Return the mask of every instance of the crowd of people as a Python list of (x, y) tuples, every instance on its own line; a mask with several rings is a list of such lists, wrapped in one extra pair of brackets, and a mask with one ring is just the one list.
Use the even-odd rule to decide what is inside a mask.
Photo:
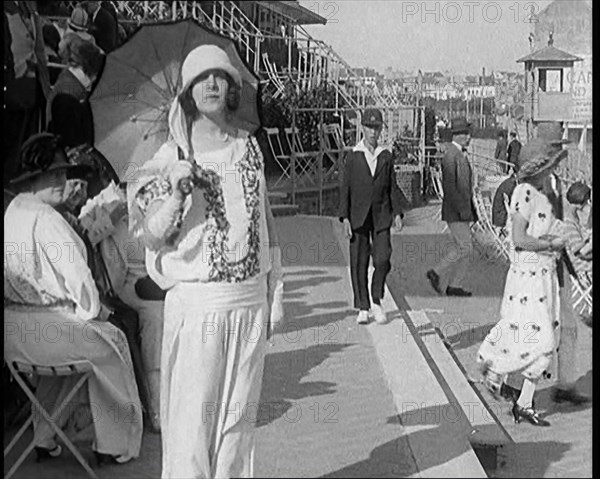
[[(121, 182), (108, 162), (94, 147), (94, 126), (89, 97), (109, 47), (90, 29), (93, 40), (80, 28), (100, 15), (96, 2), (82, 2), (82, 8), (75, 8), (60, 40), (46, 28), (47, 52), (56, 50), (65, 66), (49, 87), (44, 132), (27, 136), (11, 160), (13, 173), (5, 185), (5, 244), (16, 248), (5, 262), (5, 326), (15, 333), (5, 337), (5, 359), (55, 367), (89, 362), (94, 372), (87, 388), (81, 389), (56, 421), (58, 426), (68, 429), (75, 439), (90, 438), (98, 462), (126, 463), (140, 455), (142, 424), (162, 435), (163, 477), (248, 477), (253, 474), (253, 424), (226, 413), (238, 404), (257, 403), (261, 388), (266, 340), (283, 317), (281, 255), (264, 182), (264, 159), (256, 138), (238, 126), (234, 118), (240, 103), (242, 77), (223, 49), (210, 45), (199, 46), (188, 55), (181, 67), (183, 83), (170, 108), (169, 123), (171, 139), (140, 169), (135, 181)], [(73, 377), (45, 377), (35, 385), (35, 394), (46, 407), (60, 402), (74, 386)], [(34, 422), (34, 446), (39, 459), (59, 456), (63, 449), (41, 415)], [(34, 327), (41, 331), (58, 324), (61, 341), (24, 337), (21, 332)], [(210, 327), (219, 332), (224, 328), (235, 337), (259, 334), (255, 341), (224, 340), (222, 334), (206, 335)], [(70, 245), (69, 255), (56, 260), (44, 245)], [(112, 421), (115, 409), (128, 421)], [(211, 403), (218, 407), (207, 417), (205, 407)], [(89, 341), (90, 327), (101, 340)], [(212, 381), (189, 381), (190, 377), (208, 377)], [(241, 181), (226, 174), (237, 169)], [(221, 170), (202, 168), (206, 165), (223, 165)], [(90, 411), (99, 408), (101, 421)], [(21, 255), (23, 248), (34, 255)]]
[[(18, 101), (23, 88), (38, 92), (41, 105), (15, 102), (8, 111), (16, 119), (8, 163), (10, 199), (5, 196), (5, 332), (5, 359), (52, 366), (90, 363), (94, 372), (87, 388), (71, 400), (79, 407), (67, 409), (57, 420), (59, 427), (75, 424), (76, 434), (88, 434), (99, 462), (126, 463), (140, 455), (143, 424), (162, 435), (162, 477), (249, 477), (253, 476), (254, 424), (228, 411), (260, 399), (266, 340), (283, 318), (281, 253), (264, 183), (264, 158), (256, 138), (235, 123), (242, 85), (241, 75), (223, 49), (213, 45), (198, 46), (187, 55), (181, 67), (181, 84), (168, 115), (170, 139), (141, 167), (133, 181), (121, 182), (106, 160), (94, 147), (94, 125), (89, 96), (106, 56), (117, 44), (117, 18), (102, 2), (83, 2), (73, 11), (64, 32), (49, 23), (42, 28), (45, 45), (27, 38), (27, 25), (42, 25), (34, 9), (23, 10), (23, 2), (11, 2), (8, 10), (11, 98)], [(591, 189), (583, 183), (571, 184), (564, 198), (554, 171), (567, 154), (553, 124), (522, 148), (518, 140), (500, 143), (496, 158), (513, 166), (514, 172), (498, 189), (495, 222), (508, 230), (512, 252), (498, 321), (477, 354), (486, 384), (493, 393), (512, 397), (515, 421), (526, 420), (535, 425), (550, 425), (534, 408), (534, 392), (554, 356), (558, 356), (559, 376), (553, 399), (579, 404), (589, 400), (574, 388), (576, 318), (569, 299), (572, 269), (589, 267), (589, 237), (582, 223), (583, 211), (590, 202)], [(364, 138), (345, 158), (339, 213), (349, 245), (353, 297), (359, 324), (367, 324), (371, 313), (379, 324), (387, 322), (382, 302), (386, 277), (391, 268), (391, 229), (403, 229), (403, 205), (390, 152), (378, 144), (384, 118), (378, 109), (367, 109), (361, 116)], [(473, 172), (467, 154), (472, 129), (465, 119), (452, 120), (452, 138), (442, 160), (443, 216), (460, 256), (446, 257), (426, 275), (436, 292), (450, 296), (470, 296), (464, 285), (472, 223), (478, 220), (473, 201)], [(42, 377), (34, 392), (45, 405), (57, 404), (73, 388), (73, 377)], [(33, 439), (39, 459), (59, 456), (62, 450), (44, 419), (36, 415)], [(59, 341), (25, 335), (21, 331), (44, 330), (51, 324), (59, 328)], [(41, 73), (53, 59), (65, 65), (55, 77)], [(109, 412), (116, 409), (131, 420), (115, 422)], [(44, 123), (43, 133), (33, 133), (32, 117)], [(58, 260), (45, 245), (64, 247)], [(375, 268), (370, 289), (367, 280), (370, 257)], [(95, 404), (103, 412), (92, 419), (89, 404)], [(527, 341), (532, 327), (538, 341)], [(89, 341), (90, 326), (98, 339)]]

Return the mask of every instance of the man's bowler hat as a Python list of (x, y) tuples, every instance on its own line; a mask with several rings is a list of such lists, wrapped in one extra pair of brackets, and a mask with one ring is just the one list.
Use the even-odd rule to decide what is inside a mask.
[(467, 122), (466, 118), (457, 118), (452, 120), (451, 127), (452, 134), (466, 134), (471, 132), (471, 123)]

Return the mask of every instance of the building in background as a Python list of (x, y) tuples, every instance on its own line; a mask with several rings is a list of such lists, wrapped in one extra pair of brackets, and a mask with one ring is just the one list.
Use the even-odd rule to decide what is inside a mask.
[[(567, 123), (572, 141), (578, 142), (583, 128), (587, 126), (588, 134), (592, 128), (592, 2), (588, 0), (556, 0), (537, 15), (534, 30), (534, 38), (538, 45), (536, 49), (544, 45), (551, 32), (554, 40), (554, 46), (581, 58), (581, 61), (575, 62), (572, 73), (568, 74), (564, 81), (572, 85), (571, 119)], [(588, 142), (591, 142), (592, 135), (587, 135)]]

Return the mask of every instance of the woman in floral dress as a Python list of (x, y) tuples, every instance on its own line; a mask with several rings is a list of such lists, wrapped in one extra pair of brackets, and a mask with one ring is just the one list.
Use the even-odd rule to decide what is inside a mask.
[(511, 240), (511, 263), (507, 276), (500, 314), (501, 319), (489, 332), (479, 350), (477, 360), (481, 365), (486, 385), (497, 394), (508, 373), (520, 373), (525, 377), (520, 395), (513, 405), (512, 412), (517, 423), (523, 418), (535, 425), (548, 426), (548, 422), (541, 418), (533, 406), (533, 397), (537, 383), (549, 366), (557, 344), (560, 321), (559, 314), (559, 288), (557, 272), (557, 261), (559, 253), (564, 246), (564, 240), (553, 234), (557, 226), (555, 210), (558, 200), (553, 196), (550, 175), (557, 165), (566, 155), (566, 151), (553, 152), (551, 145), (541, 144), (522, 165), (518, 177), (519, 183), (513, 192), (507, 224)]

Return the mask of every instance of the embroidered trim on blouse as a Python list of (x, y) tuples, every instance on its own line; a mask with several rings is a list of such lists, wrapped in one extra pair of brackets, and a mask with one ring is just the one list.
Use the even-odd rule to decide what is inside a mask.
[(260, 239), (259, 235), (260, 205), (260, 186), (259, 175), (262, 168), (262, 158), (258, 149), (250, 137), (247, 142), (246, 152), (237, 165), (237, 169), (241, 176), (246, 210), (250, 218), (247, 231), (248, 250), (245, 257), (237, 261), (227, 261), (227, 243), (230, 226), (225, 213), (225, 205), (220, 176), (213, 171), (202, 170), (207, 176), (203, 179), (210, 184), (203, 193), (207, 203), (206, 220), (214, 219), (214, 223), (208, 221), (207, 232), (210, 271), (207, 279), (211, 282), (241, 282), (257, 275), (260, 270)]

